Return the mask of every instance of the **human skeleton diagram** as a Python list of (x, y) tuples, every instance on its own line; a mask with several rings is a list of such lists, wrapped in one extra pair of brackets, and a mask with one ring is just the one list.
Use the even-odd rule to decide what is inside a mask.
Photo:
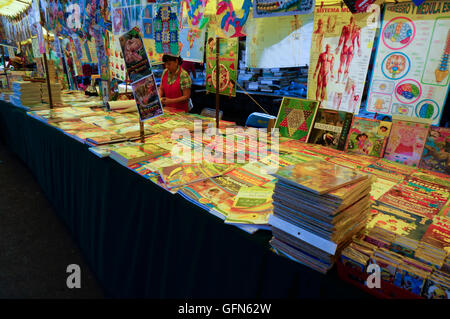
[(320, 101), (323, 101), (326, 93), (326, 89), (329, 77), (330, 74), (333, 79), (333, 71), (334, 57), (330, 49), (330, 45), (326, 43), (325, 51), (320, 54), (318, 59), (314, 73), (314, 79), (318, 73), (316, 93), (316, 100), (319, 100), (319, 94), (320, 96)]
[(342, 71), (343, 66), (345, 66), (344, 76), (341, 80), (344, 82), (345, 77), (348, 76), (349, 68), (351, 62), (353, 58), (355, 49), (355, 40), (358, 47), (358, 56), (361, 56), (360, 37), (361, 29), (355, 22), (354, 18), (350, 16), (350, 20), (349, 24), (342, 27), (341, 35), (339, 41), (339, 43), (335, 51), (337, 56), (342, 43), (342, 47), (340, 55), (340, 63), (338, 71), (337, 82), (339, 82)]

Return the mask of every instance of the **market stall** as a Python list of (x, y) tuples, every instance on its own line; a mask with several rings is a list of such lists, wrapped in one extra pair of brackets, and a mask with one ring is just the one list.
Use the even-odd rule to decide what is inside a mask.
[(230, 1), (72, 1), (65, 2), (35, 1), (14, 13), (2, 10), (0, 38), (10, 57), (17, 53), (30, 67), (6, 67), (0, 104), (0, 137), (29, 166), (63, 221), (68, 225), (102, 286), (110, 297), (173, 297), (186, 298), (217, 297), (327, 297), (450, 298), (449, 141), (446, 101), (448, 93), (449, 4), (444, 0), (338, 2), (242, 0)]

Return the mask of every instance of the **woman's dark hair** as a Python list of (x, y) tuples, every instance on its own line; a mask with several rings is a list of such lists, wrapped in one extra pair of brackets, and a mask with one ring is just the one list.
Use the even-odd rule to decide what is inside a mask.
[(180, 65), (182, 64), (183, 60), (181, 57), (178, 57), (170, 55), (164, 54), (162, 58), (163, 63), (171, 61), (176, 61)]
[(365, 133), (360, 133), (362, 134), (358, 134), (356, 138), (356, 140), (360, 141), (359, 140), (362, 136), (366, 136), (364, 137), (368, 138), (368, 135)]

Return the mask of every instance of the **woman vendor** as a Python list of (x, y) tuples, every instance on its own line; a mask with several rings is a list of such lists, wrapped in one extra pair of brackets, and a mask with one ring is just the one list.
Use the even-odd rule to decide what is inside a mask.
[(185, 112), (189, 112), (189, 101), (191, 93), (191, 89), (192, 81), (189, 75), (181, 66), (183, 58), (166, 54), (163, 57), (163, 62), (165, 67), (161, 79), (161, 84), (159, 90), (162, 104), (173, 109)]

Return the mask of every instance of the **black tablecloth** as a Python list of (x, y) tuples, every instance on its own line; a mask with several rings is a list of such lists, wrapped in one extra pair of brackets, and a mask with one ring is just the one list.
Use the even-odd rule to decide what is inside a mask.
[(216, 298), (267, 297), (273, 298), (298, 297), (332, 297), (341, 298), (350, 297), (363, 298), (369, 295), (339, 280), (334, 271), (326, 276), (288, 259), (274, 254), (269, 248), (270, 231), (261, 232), (251, 235), (233, 226), (223, 224), (221, 220), (189, 202), (178, 195), (171, 194), (117, 163), (109, 158), (102, 159), (89, 152), (87, 146), (65, 135), (56, 129), (28, 116), (26, 112), (0, 100), (0, 137), (31, 170), (60, 217), (67, 225), (108, 297), (195, 298)]

